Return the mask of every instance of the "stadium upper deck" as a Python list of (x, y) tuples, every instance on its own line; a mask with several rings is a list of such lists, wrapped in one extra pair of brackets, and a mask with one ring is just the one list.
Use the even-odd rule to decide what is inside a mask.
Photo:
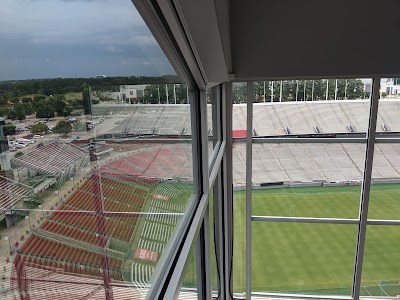
[[(369, 100), (342, 100), (338, 101), (327, 101), (267, 103), (254, 103), (254, 126), (255, 132), (258, 136), (281, 135), (287, 134), (285, 128), (289, 129), (290, 134), (307, 134), (324, 133), (336, 133), (365, 132), (367, 128), (368, 118)], [(191, 134), (189, 105), (110, 105), (106, 106), (98, 105), (93, 107), (94, 115), (126, 114), (126, 118), (122, 122), (109, 129), (107, 133), (166, 134)], [(378, 114), (377, 131), (383, 131), (400, 132), (400, 122), (398, 122), (398, 111), (400, 111), (400, 100), (381, 100)], [(246, 104), (233, 105), (233, 130), (241, 130), (246, 128)], [(211, 114), (211, 106), (209, 106), (208, 119), (208, 127), (212, 129)]]

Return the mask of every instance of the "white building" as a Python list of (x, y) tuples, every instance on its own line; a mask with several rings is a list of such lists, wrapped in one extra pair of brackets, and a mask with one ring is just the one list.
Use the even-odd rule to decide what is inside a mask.
[(126, 102), (124, 101), (126, 101), (132, 104), (136, 103), (138, 98), (143, 96), (143, 93), (147, 85), (121, 85), (120, 88), (119, 96), (119, 100)]
[(394, 96), (400, 95), (400, 80), (399, 80), (396, 78), (389, 78), (385, 85), (385, 92), (387, 95)]

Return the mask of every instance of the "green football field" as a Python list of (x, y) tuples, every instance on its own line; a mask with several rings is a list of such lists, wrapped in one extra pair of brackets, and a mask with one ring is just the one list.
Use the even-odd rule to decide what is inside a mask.
[[(344, 295), (351, 295), (351, 290), (358, 225), (315, 224), (295, 223), (260, 222), (252, 221), (252, 291), (290, 293)], [(353, 186), (345, 187), (318, 187), (253, 190), (253, 215), (302, 217), (358, 218), (360, 193), (361, 187)], [(383, 296), (400, 294), (400, 226), (373, 226), (369, 225), (367, 231), (361, 291), (363, 295)], [(245, 292), (245, 191), (234, 192), (234, 270), (233, 279), (235, 292)], [(369, 219), (400, 219), (400, 185), (392, 184), (372, 186), (369, 210)]]

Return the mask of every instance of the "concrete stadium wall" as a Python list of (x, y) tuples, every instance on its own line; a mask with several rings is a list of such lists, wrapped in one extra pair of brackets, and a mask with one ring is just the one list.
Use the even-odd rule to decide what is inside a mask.
[[(342, 182), (304, 182), (288, 183), (284, 183), (281, 185), (275, 185), (263, 186), (257, 185), (253, 186), (253, 190), (273, 189), (290, 188), (316, 187), (349, 186), (361, 186), (362, 182), (356, 181), (344, 181)], [(385, 179), (374, 179), (371, 183), (375, 185), (380, 184), (400, 184), (400, 179), (396, 178), (389, 178)], [(243, 185), (233, 186), (233, 191), (242, 191), (246, 190), (246, 186)]]

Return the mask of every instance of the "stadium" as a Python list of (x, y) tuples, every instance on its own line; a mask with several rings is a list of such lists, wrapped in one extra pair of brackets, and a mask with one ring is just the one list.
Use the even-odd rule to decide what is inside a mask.
[[(95, 143), (102, 143), (95, 160), (89, 162), (88, 146), (79, 142), (65, 143), (50, 140), (12, 160), (14, 180), (3, 178), (1, 195), (2, 215), (14, 231), (13, 242), (9, 241), (10, 255), (3, 259), (2, 299), (13, 299), (20, 296), (24, 299), (67, 299), (79, 297), (86, 299), (104, 299), (105, 291), (111, 290), (116, 299), (139, 299), (152, 281), (152, 276), (188, 205), (193, 187), (190, 113), (187, 105), (116, 105), (104, 107), (97, 106), (94, 115), (104, 117), (107, 123), (99, 126)], [(339, 101), (268, 103), (254, 104), (253, 147), (253, 215), (280, 217), (357, 218), (364, 165), (365, 144), (321, 142), (324, 137), (363, 137), (367, 127), (368, 100)], [(278, 222), (253, 223), (253, 290), (259, 292), (293, 293), (327, 295), (348, 295), (351, 291), (352, 269), (357, 232), (356, 225), (307, 224), (282, 223)], [(397, 296), (400, 292), (399, 263), (397, 251), (400, 234), (395, 228), (384, 233), (380, 227), (369, 230), (366, 257), (367, 262), (362, 283), (361, 295)], [(233, 279), (236, 293), (245, 292), (244, 258), (245, 252), (245, 221), (246, 145), (246, 105), (233, 105), (233, 165), (235, 234)], [(393, 143), (381, 143), (376, 146), (372, 176), (374, 184), (371, 193), (371, 218), (393, 220), (398, 217), (400, 189), (400, 147)], [(382, 100), (378, 116), (377, 130), (382, 138), (396, 137), (400, 131), (400, 125), (396, 116), (400, 104), (399, 100)], [(29, 228), (21, 228), (18, 216), (27, 216), (27, 204), (41, 203), (42, 211), (29, 217)], [(288, 138), (298, 136), (318, 141), (306, 143), (279, 142), (278, 138)], [(183, 286), (195, 288), (195, 273), (190, 265)], [(212, 150), (212, 113), (210, 107), (208, 112), (209, 154)], [(374, 247), (383, 244), (387, 247)]]

